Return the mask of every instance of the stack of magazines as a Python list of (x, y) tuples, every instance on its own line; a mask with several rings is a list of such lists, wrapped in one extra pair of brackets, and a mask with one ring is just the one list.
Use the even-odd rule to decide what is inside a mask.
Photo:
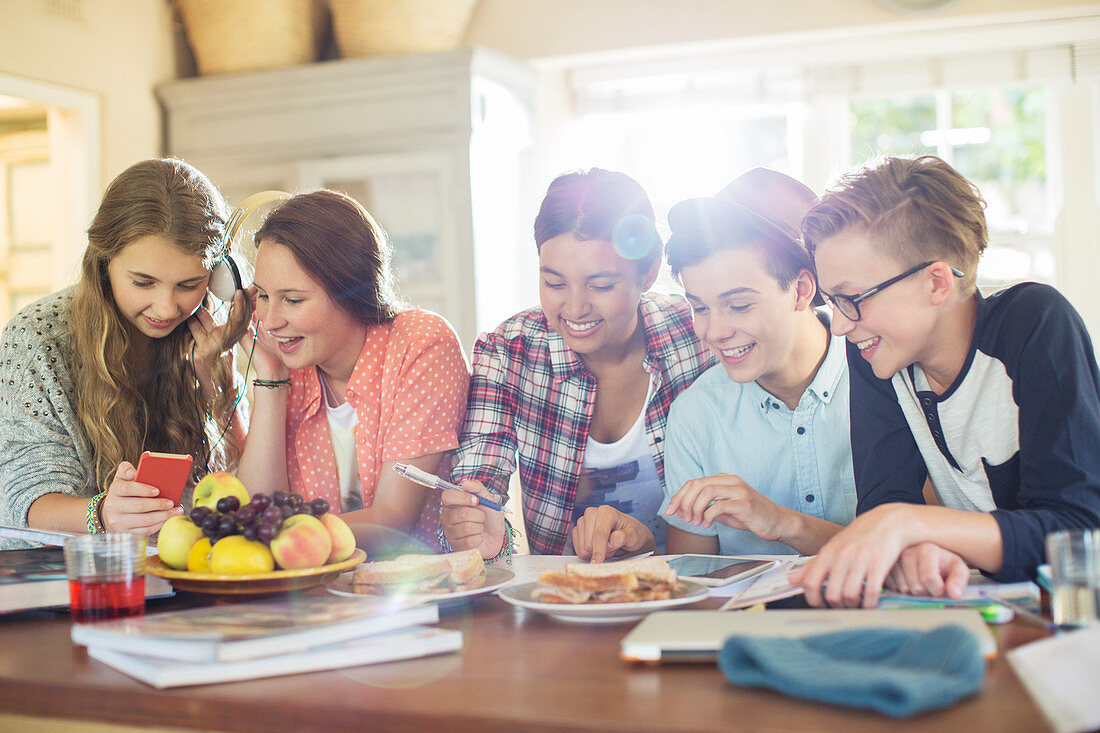
[(72, 639), (75, 644), (87, 646), (89, 656), (153, 687), (164, 688), (276, 676), (400, 660), (461, 650), (462, 632), (426, 626), (439, 620), (435, 604), (408, 606), (392, 599), (341, 599), (321, 595), (288, 597), (272, 600), (201, 607), (91, 624), (73, 624)]

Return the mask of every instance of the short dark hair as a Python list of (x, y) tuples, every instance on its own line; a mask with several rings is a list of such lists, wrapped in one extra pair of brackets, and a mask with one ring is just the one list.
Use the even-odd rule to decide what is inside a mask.
[(570, 232), (578, 241), (599, 240), (611, 242), (623, 257), (635, 261), (640, 271), (647, 272), (660, 257), (661, 241), (656, 228), (654, 211), (649, 198), (640, 184), (625, 173), (593, 168), (587, 171), (564, 174), (551, 181), (534, 223), (534, 238), (538, 250), (546, 241)]
[(773, 232), (767, 232), (755, 222), (747, 217), (734, 214), (728, 226), (719, 231), (695, 232), (672, 236), (667, 244), (666, 253), (671, 272), (676, 280), (680, 283), (682, 270), (699, 262), (720, 251), (748, 249), (756, 253), (768, 274), (776, 280), (782, 290), (786, 291), (802, 271), (808, 269), (806, 264), (789, 251), (787, 245)]
[(268, 215), (254, 237), (256, 245), (267, 238), (288, 248), (297, 262), (345, 312), (364, 325), (391, 322), (402, 307), (395, 293), (391, 265), (391, 247), (384, 231), (364, 207), (346, 194), (327, 189), (291, 196)]
[[(765, 268), (783, 290), (787, 290), (803, 270), (814, 273), (812, 260), (799, 239), (799, 230), (802, 217), (816, 199), (812, 190), (795, 178), (769, 168), (757, 167), (740, 174), (714, 196), (689, 199), (679, 202), (670, 210), (668, 218), (672, 234), (666, 247), (666, 253), (673, 276), (679, 281), (683, 267), (691, 266), (720, 251), (740, 249), (750, 249), (756, 252)], [(815, 294), (814, 305), (824, 303)]]

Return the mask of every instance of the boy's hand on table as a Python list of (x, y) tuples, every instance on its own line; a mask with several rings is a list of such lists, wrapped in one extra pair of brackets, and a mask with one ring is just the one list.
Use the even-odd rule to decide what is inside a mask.
[(946, 596), (953, 599), (959, 599), (968, 583), (970, 570), (964, 560), (956, 554), (927, 541), (905, 548), (887, 579), (886, 586), (900, 593), (912, 595)]
[(489, 491), (479, 480), (463, 480), (460, 485), (464, 491), (444, 490), (441, 496), (440, 524), (447, 539), (455, 551), (477, 548), (485, 559), (494, 558), (501, 552), (505, 538), (504, 513), (483, 507), (477, 503), (476, 495), (495, 501), (500, 498)]
[(667, 515), (677, 515), (685, 522), (709, 529), (716, 520), (730, 527), (749, 531), (762, 539), (772, 541), (781, 540), (785, 533), (784, 526), (787, 510), (770, 500), (737, 476), (724, 473), (688, 481), (670, 500), (666, 510)]
[(610, 506), (604, 505), (597, 507), (589, 507), (579, 519), (572, 531), (573, 549), (580, 559), (596, 563), (602, 562), (608, 557), (621, 552), (632, 552), (648, 548), (655, 549), (655, 541), (651, 531), (638, 520)]
[(808, 604), (816, 607), (825, 606), (852, 608), (876, 606), (884, 583), (901, 554), (911, 544), (906, 533), (911, 523), (906, 514), (911, 505), (894, 503), (882, 505), (856, 517), (853, 522), (827, 542), (812, 560), (789, 576), (789, 583), (803, 586)]

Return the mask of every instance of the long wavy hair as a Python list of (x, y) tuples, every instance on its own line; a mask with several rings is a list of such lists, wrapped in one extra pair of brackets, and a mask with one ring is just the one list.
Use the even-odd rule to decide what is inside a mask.
[[(222, 430), (237, 401), (232, 368), (219, 359), (213, 375), (216, 395), (212, 405), (204, 405), (192, 359), (194, 342), (186, 323), (181, 323), (167, 337), (151, 340), (150, 371), (139, 371), (128, 356), (132, 335), (115, 302), (108, 276), (108, 264), (126, 245), (143, 236), (162, 236), (201, 260), (208, 270), (228, 252), (225, 234), (227, 214), (224, 198), (202, 173), (178, 159), (151, 159), (132, 165), (111, 182), (88, 231), (88, 242), (71, 308), (77, 417), (91, 451), (95, 484), (106, 491), (121, 460), (135, 462), (143, 450), (191, 454), (195, 462), (190, 484), (209, 471), (232, 466), (240, 452), (232, 430)], [(244, 312), (236, 314), (221, 346), (223, 353), (237, 343), (247, 328), (252, 308), (245, 298)], [(207, 293), (203, 303), (209, 305), (211, 296)]]

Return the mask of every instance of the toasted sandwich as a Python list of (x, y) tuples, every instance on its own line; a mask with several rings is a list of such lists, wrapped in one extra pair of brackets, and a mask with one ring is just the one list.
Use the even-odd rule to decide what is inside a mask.
[(477, 549), (439, 555), (415, 554), (402, 555), (391, 560), (364, 563), (356, 568), (352, 581), (353, 590), (358, 593), (377, 594), (410, 594), (443, 593), (481, 588), (485, 580), (485, 565)]
[(564, 572), (545, 572), (539, 578), (538, 584), (532, 594), (532, 599), (539, 602), (571, 604), (590, 603), (619, 603), (669, 599), (680, 590), (677, 575), (662, 558), (649, 557), (642, 559), (596, 564), (571, 563), (565, 565)]

